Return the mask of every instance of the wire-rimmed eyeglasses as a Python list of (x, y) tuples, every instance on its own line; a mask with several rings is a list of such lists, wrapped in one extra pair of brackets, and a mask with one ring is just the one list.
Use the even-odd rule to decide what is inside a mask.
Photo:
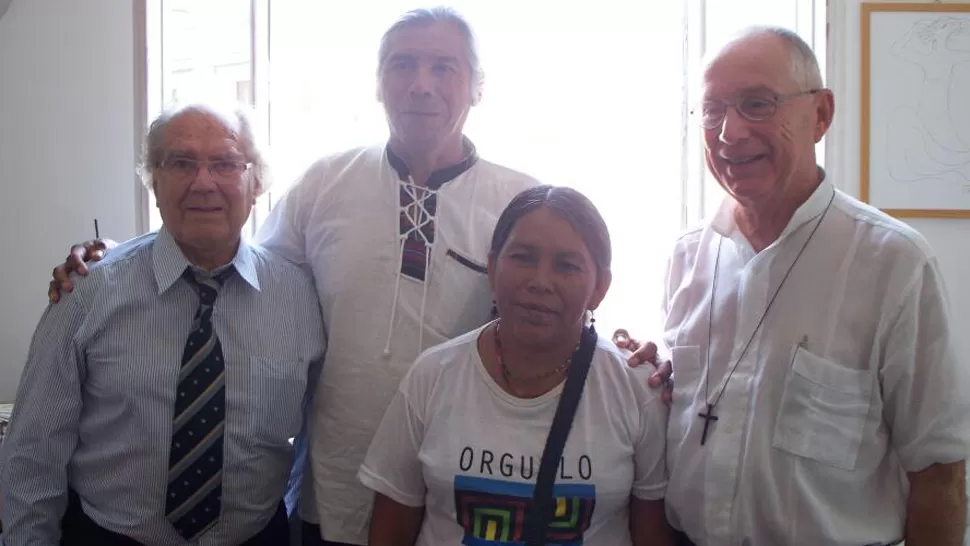
[(228, 159), (204, 160), (182, 157), (171, 157), (162, 161), (159, 166), (164, 172), (180, 180), (186, 180), (195, 178), (201, 168), (205, 167), (213, 181), (219, 183), (235, 183), (239, 181), (239, 177), (252, 166), (251, 162)]
[(738, 96), (734, 101), (729, 103), (713, 101), (707, 101), (701, 104), (699, 108), (694, 110), (693, 114), (698, 115), (701, 126), (705, 129), (710, 130), (721, 126), (729, 108), (732, 107), (746, 120), (757, 122), (766, 121), (774, 116), (781, 104), (788, 100), (801, 96), (818, 93), (822, 89), (810, 89), (803, 91), (780, 95), (765, 91), (746, 92)]

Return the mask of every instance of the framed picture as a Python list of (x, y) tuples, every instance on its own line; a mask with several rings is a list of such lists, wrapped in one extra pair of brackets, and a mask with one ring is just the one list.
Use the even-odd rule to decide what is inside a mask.
[(970, 4), (863, 3), (861, 25), (861, 199), (896, 217), (970, 218)]

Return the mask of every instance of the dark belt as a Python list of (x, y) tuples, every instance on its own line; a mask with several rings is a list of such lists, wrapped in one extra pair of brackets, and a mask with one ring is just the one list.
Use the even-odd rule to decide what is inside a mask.
[[(79, 496), (74, 491), (70, 491), (68, 497), (68, 505), (62, 523), (62, 533), (61, 546), (143, 546), (140, 542), (121, 534), (113, 532), (100, 526), (83, 512)], [(276, 512), (265, 527), (255, 536), (243, 543), (243, 546), (267, 546), (286, 545), (289, 541), (289, 530), (285, 506), (281, 501)]]
[(693, 542), (690, 540), (686, 534), (682, 532), (675, 529), (674, 532), (674, 546), (695, 546)]

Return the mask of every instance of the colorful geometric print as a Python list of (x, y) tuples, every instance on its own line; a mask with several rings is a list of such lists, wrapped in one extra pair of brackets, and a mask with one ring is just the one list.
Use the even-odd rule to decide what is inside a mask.
[[(523, 534), (526, 514), (532, 503), (534, 484), (509, 482), (485, 478), (456, 475), (454, 485), (457, 522), (466, 531), (462, 543), (466, 546), (521, 546), (524, 542)], [(556, 484), (553, 489), (555, 511), (550, 521), (546, 539), (547, 546), (582, 546), (584, 534), (590, 526), (595, 505), (595, 486), (591, 484)]]

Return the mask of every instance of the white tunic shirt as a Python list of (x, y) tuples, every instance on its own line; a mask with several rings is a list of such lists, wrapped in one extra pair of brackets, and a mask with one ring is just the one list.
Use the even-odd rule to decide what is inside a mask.
[[(709, 225), (681, 237), (670, 261), (666, 290), (664, 340), (672, 355), (675, 390), (668, 431), (668, 465), (671, 472), (666, 502), (670, 521), (700, 546), (763, 544), (857, 546), (903, 539), (908, 485), (906, 474), (934, 464), (964, 460), (970, 452), (970, 383), (967, 362), (957, 359), (952, 341), (945, 289), (937, 263), (923, 238), (906, 225), (834, 189), (826, 180), (799, 209), (776, 243), (756, 254), (734, 224), (731, 205), (726, 203)], [(831, 199), (831, 206), (732, 376), (724, 382), (778, 287)], [(704, 420), (697, 415), (725, 388), (714, 412), (718, 416), (704, 446), (700, 446)], [(723, 237), (711, 325), (712, 284), (719, 239)]]
[[(435, 546), (467, 544), (512, 544), (521, 541), (524, 517), (532, 498), (545, 442), (563, 389), (563, 384), (538, 398), (522, 399), (509, 395), (488, 375), (477, 348), (482, 328), (426, 352), (406, 376), (379, 429), (359, 475), (364, 484), (402, 504), (426, 509), (417, 546)], [(553, 493), (557, 507), (550, 524), (558, 543), (592, 546), (622, 546), (631, 544), (629, 510), (631, 495), (647, 500), (662, 499), (666, 482), (664, 438), (667, 410), (657, 391), (647, 387), (648, 369), (631, 369), (614, 345), (600, 337), (556, 477)]]
[(484, 270), (493, 229), (500, 213), (517, 193), (538, 183), (532, 178), (480, 159), (473, 166), (437, 190), (436, 230), (424, 282), (400, 274), (402, 245), (400, 230), (400, 179), (389, 163), (383, 146), (355, 150), (317, 161), (274, 209), (258, 236), (266, 248), (311, 268), (328, 330), (328, 349), (310, 418), (310, 455), (319, 522), (326, 540), (365, 545), (373, 494), (355, 477), (376, 429), (401, 380), (422, 350), (477, 328), (489, 320), (492, 299)]

